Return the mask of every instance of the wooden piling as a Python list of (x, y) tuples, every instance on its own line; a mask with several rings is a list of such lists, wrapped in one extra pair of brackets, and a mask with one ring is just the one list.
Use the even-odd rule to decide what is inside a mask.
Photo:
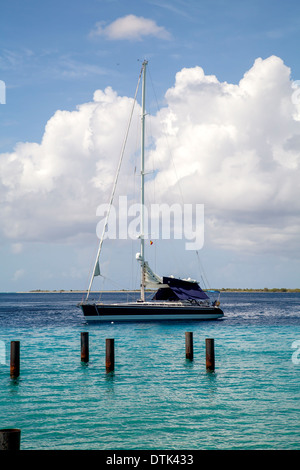
[(88, 332), (82, 332), (81, 335), (81, 362), (87, 363), (88, 361), (89, 363), (89, 336)]
[(107, 339), (106, 340), (106, 372), (110, 372), (114, 370), (115, 355), (114, 352), (114, 339), (109, 338)]
[(214, 343), (214, 339), (210, 338), (206, 338), (206, 369), (210, 371), (214, 371), (215, 369), (215, 360)]
[(21, 430), (19, 429), (0, 429), (0, 450), (10, 450), (15, 451), (20, 450), (21, 434)]
[(186, 359), (193, 360), (193, 333), (191, 332), (186, 332), (185, 335), (185, 341), (186, 355)]
[(18, 341), (12, 341), (11, 344), (10, 368), (10, 377), (15, 378), (19, 377), (20, 371), (20, 342)]

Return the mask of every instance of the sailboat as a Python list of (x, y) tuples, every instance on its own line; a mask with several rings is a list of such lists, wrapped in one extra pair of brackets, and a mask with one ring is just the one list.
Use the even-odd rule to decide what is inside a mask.
[[(98, 301), (90, 300), (90, 293), (94, 277), (100, 275), (99, 259), (104, 237), (106, 225), (109, 215), (108, 211), (101, 239), (99, 245), (95, 263), (86, 297), (80, 304), (85, 320), (89, 322), (150, 321), (187, 321), (214, 320), (222, 318), (224, 314), (220, 307), (219, 299), (213, 301), (195, 280), (187, 279), (178, 279), (171, 276), (160, 276), (153, 272), (145, 258), (144, 213), (144, 150), (145, 118), (146, 114), (145, 105), (146, 69), (148, 62), (144, 59), (139, 78), (139, 82), (142, 76), (142, 100), (141, 131), (141, 216), (140, 253), (137, 253), (136, 258), (140, 264), (141, 279), (140, 284), (140, 298), (134, 301), (109, 303)], [(145, 291), (150, 285), (152, 289), (155, 285), (156, 291), (151, 300), (145, 300)], [(110, 200), (110, 206), (113, 200), (117, 179), (116, 177)], [(121, 164), (121, 159), (118, 166), (117, 175)]]

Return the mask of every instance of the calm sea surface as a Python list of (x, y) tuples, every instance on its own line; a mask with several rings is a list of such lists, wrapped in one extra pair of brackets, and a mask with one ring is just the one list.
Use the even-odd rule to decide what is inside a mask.
[[(86, 324), (80, 309), (75, 306), (82, 298), (81, 294), (56, 293), (41, 294), (0, 294), (0, 428), (15, 427), (22, 430), (21, 449), (25, 450), (178, 449), (300, 449), (300, 294), (284, 293), (224, 293), (221, 298), (225, 319), (217, 321), (190, 322)], [(10, 341), (21, 341), (21, 370), (19, 379), (10, 379)], [(214, 373), (205, 372), (205, 341), (206, 337), (215, 338), (216, 369)], [(105, 338), (115, 338), (115, 372), (108, 375), (105, 371)], [(83, 330), (89, 332), (90, 350), (90, 361), (86, 366), (80, 362), (80, 334)], [(194, 340), (194, 362), (185, 360), (185, 331), (192, 331)], [(127, 294), (105, 293), (104, 300), (127, 300)]]

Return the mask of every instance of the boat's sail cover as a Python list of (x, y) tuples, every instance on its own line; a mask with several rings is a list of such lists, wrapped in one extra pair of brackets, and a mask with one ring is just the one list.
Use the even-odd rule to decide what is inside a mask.
[(101, 275), (100, 271), (99, 260), (97, 260), (94, 271), (94, 277), (99, 276)]
[(162, 284), (162, 278), (153, 272), (149, 266), (148, 262), (145, 261), (144, 264), (144, 271), (145, 281), (145, 285), (150, 288), (151, 287), (157, 288), (159, 284)]
[(163, 277), (162, 279), (163, 285), (168, 287), (159, 288), (155, 295), (154, 294), (153, 300), (210, 300), (206, 293), (202, 290), (197, 282), (193, 282), (174, 278), (170, 277)]

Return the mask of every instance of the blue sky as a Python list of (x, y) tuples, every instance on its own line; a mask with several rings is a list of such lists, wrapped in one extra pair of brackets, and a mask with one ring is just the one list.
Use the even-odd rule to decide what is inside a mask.
[[(300, 78), (299, 52), (300, 34), (300, 4), (297, 0), (278, 1), (192, 0), (156, 1), (86, 0), (18, 1), (2, 1), (0, 23), (0, 79), (6, 84), (6, 104), (0, 104), (0, 161), (3, 178), (0, 208), (2, 223), (0, 243), (1, 260), (0, 291), (36, 289), (86, 289), (88, 282), (88, 275), (98, 241), (95, 234), (97, 219), (89, 215), (96, 212), (96, 200), (92, 194), (85, 227), (79, 225), (85, 210), (78, 206), (83, 199), (88, 206), (88, 190), (82, 197), (67, 190), (72, 181), (62, 157), (58, 164), (60, 171), (44, 190), (39, 179), (39, 158), (43, 160), (43, 175), (51, 167), (63, 144), (63, 137), (78, 106), (92, 102), (95, 91), (110, 88), (120, 97), (133, 97), (142, 60), (147, 57), (154, 93), (150, 97), (151, 106), (157, 100), (159, 107), (178, 112), (177, 121), (182, 123), (182, 131), (188, 133), (183, 116), (184, 102), (177, 106), (176, 93), (166, 92), (183, 84), (188, 93), (193, 94), (192, 70), (202, 67), (205, 77), (215, 76), (220, 90), (237, 95), (229, 106), (234, 109), (236, 97), (246, 90), (249, 97), (252, 82), (258, 91), (247, 109), (251, 114), (245, 125), (256, 139), (243, 155), (250, 170), (259, 172), (257, 180), (261, 183), (253, 192), (252, 205), (245, 202), (247, 214), (235, 203), (240, 197), (230, 197), (230, 172), (224, 170), (222, 181), (230, 209), (222, 211), (230, 220), (218, 215), (217, 192), (214, 200), (199, 193), (197, 202), (205, 204), (208, 215), (207, 240), (200, 254), (210, 284), (215, 287), (299, 287), (299, 218), (298, 194), (287, 189), (296, 185), (293, 179), (299, 168), (297, 153), (300, 149), (300, 134), (299, 123), (290, 109), (288, 119), (283, 112), (273, 124), (275, 142), (279, 129), (287, 129), (272, 151), (273, 160), (284, 166), (279, 180), (280, 169), (266, 170), (266, 160), (253, 170), (255, 152), (260, 156), (272, 136), (271, 130), (264, 144), (255, 131), (259, 119), (265, 135), (269, 132), (270, 115), (264, 112), (267, 104), (279, 99), (289, 101), (287, 87)], [(107, 249), (117, 252), (120, 267), (111, 255), (104, 260), (109, 269), (109, 277), (117, 280), (119, 287), (133, 287), (121, 281), (127, 276), (125, 267), (128, 262), (126, 245), (112, 248), (109, 241)], [(191, 277), (197, 277), (199, 268), (191, 253), (181, 253), (191, 271)], [(272, 178), (276, 179), (278, 200), (275, 205), (276, 194), (262, 189), (263, 183), (269, 184)], [(73, 239), (60, 221), (68, 216), (72, 210)], [(77, 153), (73, 161), (83, 175), (87, 165)], [(228, 128), (240, 130), (233, 116), (226, 116)], [(228, 86), (238, 85), (248, 71), (247, 84), (230, 92)], [(34, 158), (30, 164), (32, 179), (19, 168)], [(234, 156), (242, 149), (242, 142), (235, 139)], [(220, 154), (211, 154), (225, 168), (232, 164), (229, 153), (226, 166), (218, 159)], [(176, 76), (183, 68), (191, 71), (179, 77), (175, 87)], [(198, 169), (199, 175), (212, 176), (208, 169)], [(175, 266), (167, 267), (166, 261), (158, 269), (173, 269), (178, 276)], [(199, 124), (203, 128), (208, 123), (204, 117)], [(99, 204), (105, 200), (104, 193), (99, 194)], [(45, 231), (32, 229), (43, 224)], [(214, 102), (215, 96), (210, 92), (206, 95)], [(59, 109), (73, 114), (57, 114)], [(159, 144), (159, 135), (155, 133), (155, 141)], [(204, 115), (207, 110), (202, 109), (197, 112)], [(263, 63), (253, 64), (260, 57)], [(213, 228), (217, 223), (219, 236)], [(163, 263), (159, 251), (156, 256)], [(107, 281), (106, 288), (114, 287)], [(179, 145), (173, 142), (175, 152)], [(154, 119), (154, 128), (159, 127)], [(218, 218), (214, 226), (213, 217)]]

